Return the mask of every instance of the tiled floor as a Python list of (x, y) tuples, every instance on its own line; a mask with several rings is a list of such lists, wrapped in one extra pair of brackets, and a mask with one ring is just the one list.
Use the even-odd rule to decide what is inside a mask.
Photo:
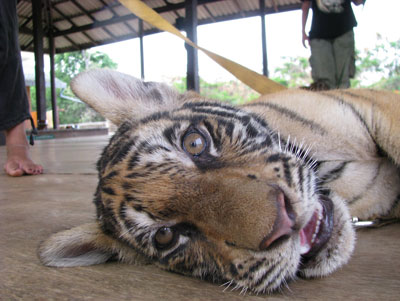
[[(108, 137), (76, 138), (38, 141), (32, 151), (35, 161), (42, 163), (45, 168), (45, 174), (38, 176), (27, 176), (19, 178), (10, 178), (0, 171), (0, 300), (266, 300), (398, 300), (400, 291), (400, 223), (379, 229), (359, 231), (356, 251), (350, 263), (342, 269), (331, 276), (323, 279), (305, 280), (299, 279), (289, 284), (289, 288), (270, 296), (239, 295), (237, 291), (225, 291), (217, 285), (163, 271), (154, 266), (135, 266), (113, 263), (89, 267), (71, 268), (48, 268), (41, 265), (36, 256), (36, 250), (39, 243), (54, 232), (87, 222), (94, 218), (94, 207), (91, 202), (96, 183), (95, 162)], [(3, 166), (5, 159), (5, 147), (0, 147), (0, 166)]]

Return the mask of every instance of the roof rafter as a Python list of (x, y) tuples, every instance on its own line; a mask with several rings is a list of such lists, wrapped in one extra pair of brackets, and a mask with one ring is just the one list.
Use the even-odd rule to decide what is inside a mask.
[[(76, 32), (88, 30), (94, 28), (102, 27), (113, 24), (120, 23), (136, 19), (139, 19), (135, 15), (132, 14), (119, 17), (113, 17), (107, 20), (103, 21), (97, 21), (90, 24), (85, 25), (81, 26), (76, 26), (66, 30), (56, 31), (54, 34), (55, 37), (67, 34), (75, 33)], [(168, 3), (168, 5), (154, 9), (159, 14), (179, 9), (184, 9), (184, 2), (179, 3), (175, 4)], [(224, 0), (198, 0), (198, 5), (201, 5), (209, 3), (222, 1)]]
[[(72, 26), (77, 26), (76, 24), (59, 9), (54, 5), (52, 8), (53, 9), (62, 16), (64, 16), (65, 20), (69, 22)], [(89, 36), (86, 32), (82, 31), (82, 34), (87, 38), (94, 44), (99, 44), (93, 38)], [(57, 34), (55, 33), (53, 33), (53, 37), (57, 37)], [(62, 35), (66, 38), (68, 38), (66, 33), (66, 35)], [(75, 31), (74, 33), (76, 33)]]
[[(129, 30), (130, 30), (136, 34), (136, 36), (139, 36), (138, 32), (127, 22), (121, 22), (129, 28)], [(115, 12), (114, 8), (110, 6), (111, 7), (108, 7), (111, 12), (113, 15), (113, 17), (119, 17), (119, 15)], [(104, 6), (108, 6), (107, 5), (104, 1), (105, 0), (99, 0)]]
[[(84, 12), (86, 16), (90, 18), (93, 21), (91, 22), (96, 22), (97, 20), (81, 5), (75, 0), (71, 0), (73, 4), (77, 6), (80, 10)], [(102, 29), (110, 36), (114, 39), (116, 38), (114, 34), (110, 32), (106, 26), (105, 25)]]
[[(51, 36), (55, 39), (56, 53), (80, 49), (83, 49), (128, 39), (136, 38), (140, 36), (137, 23), (138, 18), (132, 14), (117, 0), (93, 0), (89, 1), (71, 0), (48, 0), (51, 4), (53, 22), (52, 31), (44, 30), (44, 38)], [(239, 0), (197, 0), (198, 6), (203, 8), (203, 13), (198, 21), (198, 25), (208, 24), (218, 22), (262, 15), (260, 8), (260, 0), (246, 0), (249, 5)], [(33, 0), (18, 0), (17, 11), (19, 11), (19, 30), (21, 34), (20, 45), (23, 50), (32, 51), (32, 44), (30, 40), (33, 36), (32, 23), (32, 16), (28, 13)], [(176, 26), (182, 25), (182, 20), (184, 16), (185, 1), (160, 0), (151, 2), (154, 10), (171, 21)], [(265, 8), (265, 14), (276, 13), (277, 6), (279, 13), (301, 8), (301, 0), (270, 0), (266, 1), (270, 7)], [(146, 28), (143, 32), (143, 36), (161, 32), (150, 24), (146, 24)], [(81, 37), (73, 35), (80, 32)], [(141, 0), (146, 3), (151, 0)], [(45, 21), (43, 27), (46, 28)]]

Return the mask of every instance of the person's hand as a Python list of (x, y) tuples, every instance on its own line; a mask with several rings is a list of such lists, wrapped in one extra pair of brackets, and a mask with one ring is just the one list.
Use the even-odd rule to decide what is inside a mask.
[(309, 45), (309, 38), (305, 32), (303, 32), (302, 38), (302, 42), (304, 47), (307, 48), (306, 42), (307, 40)]

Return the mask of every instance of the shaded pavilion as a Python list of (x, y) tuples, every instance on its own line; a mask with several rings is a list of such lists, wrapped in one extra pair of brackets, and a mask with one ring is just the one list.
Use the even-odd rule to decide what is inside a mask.
[[(44, 63), (44, 53), (49, 54), (50, 60), (51, 95), (53, 114), (53, 120), (58, 120), (55, 86), (54, 54), (59, 53), (83, 50), (93, 47), (135, 38), (140, 38), (141, 75), (144, 79), (144, 64), (143, 41), (144, 36), (160, 32), (157, 28), (140, 20), (117, 0), (17, 0), (17, 10), (19, 21), (19, 39), (21, 50), (35, 53), (35, 69), (38, 129), (45, 129), (47, 125), (46, 113)], [(143, 1), (180, 30), (186, 31), (188, 37), (197, 44), (197, 26), (217, 22), (249, 17), (260, 16), (261, 35), (262, 45), (263, 71), (264, 75), (268, 75), (268, 64), (266, 46), (265, 21), (265, 15), (299, 9), (301, 5), (301, 0), (158, 0), (145, 0)], [(187, 87), (192, 90), (199, 91), (199, 84), (197, 51), (188, 45), (187, 50)], [(54, 122), (54, 128), (58, 128), (58, 122)]]

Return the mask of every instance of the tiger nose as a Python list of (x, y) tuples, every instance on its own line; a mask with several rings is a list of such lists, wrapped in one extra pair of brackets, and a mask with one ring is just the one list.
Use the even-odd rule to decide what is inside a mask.
[(261, 242), (259, 247), (262, 251), (266, 249), (279, 240), (289, 236), (293, 232), (293, 228), (295, 224), (295, 215), (293, 210), (290, 204), (289, 200), (287, 200), (283, 192), (279, 191), (276, 202), (277, 202), (277, 217), (274, 223), (273, 229)]

